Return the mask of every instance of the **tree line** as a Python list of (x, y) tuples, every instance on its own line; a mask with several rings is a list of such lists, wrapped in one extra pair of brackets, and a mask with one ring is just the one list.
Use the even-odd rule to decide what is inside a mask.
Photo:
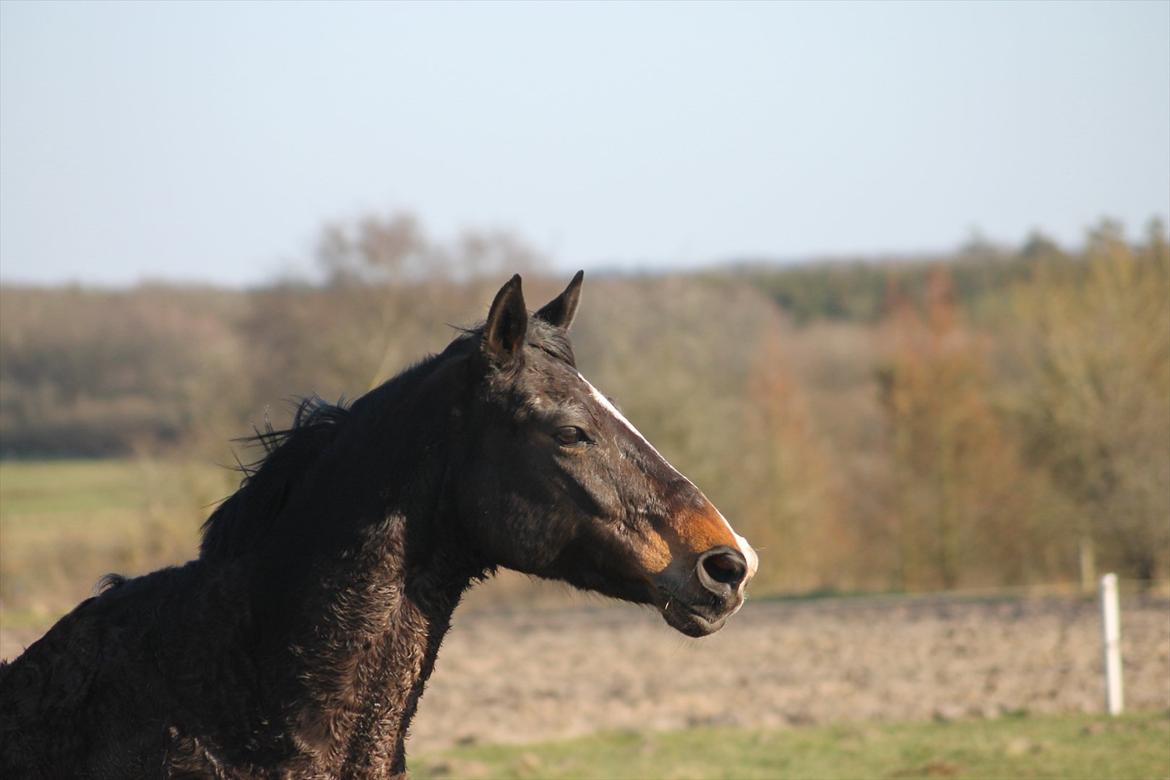
[[(1064, 581), (1076, 578), (1086, 558), (1145, 580), (1166, 576), (1170, 565), (1170, 254), (1164, 225), (1155, 222), (1136, 240), (1107, 220), (1090, 230), (1083, 248), (1065, 249), (1038, 233), (1016, 249), (975, 240), (948, 256), (779, 267), (754, 265), (700, 273), (590, 278), (574, 336), (580, 366), (673, 461), (694, 479), (761, 551), (761, 586), (778, 591), (921, 590)], [(279, 426), (296, 396), (356, 397), (454, 336), (447, 324), (473, 324), (502, 278), (521, 269), (532, 300), (552, 295), (563, 282), (540, 253), (512, 234), (473, 230), (451, 241), (436, 241), (410, 216), (391, 215), (326, 226), (318, 246), (316, 280), (288, 279), (248, 291), (149, 285), (126, 290), (0, 288), (0, 452), (5, 458), (161, 454), (232, 462), (228, 442), (269, 418)]]

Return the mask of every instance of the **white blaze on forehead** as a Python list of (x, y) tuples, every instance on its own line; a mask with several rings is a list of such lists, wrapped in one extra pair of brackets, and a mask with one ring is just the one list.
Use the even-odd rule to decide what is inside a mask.
[[(664, 464), (694, 487), (694, 483), (670, 464), (634, 425), (614, 406), (610, 400), (578, 372), (578, 376), (588, 389), (593, 399), (633, 434), (643, 442)], [(739, 550), (744, 555), (748, 569), (748, 573), (740, 587), (741, 591), (748, 580), (756, 573), (758, 566), (758, 555), (744, 537), (738, 534), (717, 508), (716, 513), (734, 539)]]
[[(607, 411), (631, 432), (645, 443), (663, 462), (669, 464), (645, 437), (612, 403), (608, 398), (579, 373), (577, 375), (586, 386), (594, 399)], [(671, 466), (672, 470), (678, 471)]]

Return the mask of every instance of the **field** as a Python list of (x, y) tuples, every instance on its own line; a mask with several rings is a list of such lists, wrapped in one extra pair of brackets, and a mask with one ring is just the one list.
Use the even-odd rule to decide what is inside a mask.
[(808, 727), (784, 732), (707, 728), (657, 734), (628, 732), (523, 746), (484, 746), (462, 747), (412, 761), (411, 772), (418, 780), (512, 778), (605, 778), (613, 780), (657, 778), (750, 780), (779, 779), (857, 780), (861, 778), (1070, 778), (1098, 780), (1170, 777), (1170, 717), (1151, 713), (1110, 720), (1087, 716), (1010, 717), (998, 720), (868, 726)]
[[(671, 632), (655, 614), (621, 604), (458, 614), (412, 728), (411, 747), (423, 753), (457, 744), (488, 744), (565, 739), (599, 731), (667, 731), (699, 727), (769, 730), (849, 723), (945, 722), (1019, 716), (1101, 712), (1102, 704), (1098, 621), (1093, 603), (1065, 599), (959, 600), (948, 598), (753, 601), (720, 633), (696, 642)], [(1127, 705), (1138, 711), (1170, 710), (1170, 613), (1165, 602), (1128, 602), (1122, 616)]]
[[(1170, 606), (1164, 598), (1129, 596), (1122, 605), (1127, 705), (1136, 715), (1119, 720), (1101, 719), (1099, 630), (1094, 602), (1073, 597), (868, 597), (794, 600), (755, 598), (719, 635), (690, 641), (668, 629), (653, 612), (506, 579), (478, 587), (458, 613), (415, 722), (409, 746), (418, 777), (1008, 777), (1170, 777)], [(232, 486), (226, 473), (174, 463), (0, 464), (0, 657), (12, 658), (59, 614), (88, 594), (96, 578), (109, 570), (137, 573), (194, 554), (199, 521), (212, 501)]]

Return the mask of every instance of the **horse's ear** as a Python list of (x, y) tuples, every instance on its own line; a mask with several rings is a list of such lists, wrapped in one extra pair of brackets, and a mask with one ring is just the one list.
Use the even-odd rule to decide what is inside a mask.
[(492, 303), (483, 329), (482, 348), (492, 358), (501, 362), (506, 362), (515, 356), (523, 345), (527, 330), (528, 316), (521, 288), (521, 277), (516, 273), (497, 293)]
[(583, 270), (579, 270), (574, 276), (564, 291), (538, 311), (535, 316), (549, 324), (567, 331), (572, 323), (579, 303), (581, 286), (583, 278)]

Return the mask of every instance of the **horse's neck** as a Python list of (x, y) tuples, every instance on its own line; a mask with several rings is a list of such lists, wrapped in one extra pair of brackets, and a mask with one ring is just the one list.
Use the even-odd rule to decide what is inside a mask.
[(369, 431), (369, 438), (395, 442), (398, 455), (385, 460), (375, 457), (353, 466), (349, 457), (336, 457), (337, 466), (324, 465), (315, 480), (329, 487), (305, 507), (319, 521), (343, 529), (319, 549), (301, 548), (300, 584), (282, 606), (288, 631), (273, 668), (286, 669), (278, 687), (294, 693), (295, 705), (284, 716), (302, 753), (318, 766), (347, 766), (357, 773), (375, 776), (404, 772), (403, 744), (407, 729), (460, 596), (477, 572), (474, 564), (460, 555), (461, 546), (451, 536), (454, 526), (445, 477), (451, 454), (445, 446), (435, 446), (450, 432), (429, 427), (417, 441), (408, 429)]
[(404, 739), (458, 600), (471, 579), (464, 569), (446, 559), (440, 551), (418, 565), (407, 554), (407, 517), (390, 517), (385, 534), (357, 550), (348, 570), (323, 583), (326, 594), (322, 615), (306, 645), (292, 648), (295, 655), (304, 659), (300, 672), (309, 676), (307, 701), (299, 708), (297, 730), (317, 760), (328, 766), (344, 766), (356, 774), (377, 776), (404, 772)]

